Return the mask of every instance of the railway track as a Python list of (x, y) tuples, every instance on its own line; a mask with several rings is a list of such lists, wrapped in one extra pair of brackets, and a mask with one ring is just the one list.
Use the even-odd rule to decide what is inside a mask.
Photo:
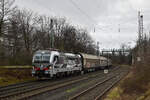
[[(117, 69), (112, 71), (108, 74), (103, 74), (96, 77), (94, 77), (88, 80), (79, 81), (79, 82), (72, 84), (56, 89), (57, 90), (48, 91), (44, 93), (42, 93), (38, 95), (34, 96), (30, 98), (27, 99), (30, 100), (42, 100), (40, 99), (47, 100), (66, 100), (72, 96), (78, 93), (83, 90), (87, 89), (89, 87), (94, 84), (96, 84), (96, 82), (99, 82), (105, 80), (105, 79), (110, 77), (111, 76), (115, 73), (117, 73), (114, 71), (118, 71), (120, 68), (117, 70)], [(90, 95), (89, 93), (88, 97)], [(85, 100), (87, 99), (82, 99)], [(89, 99), (92, 100), (94, 99)]]
[[(77, 82), (85, 80), (96, 77), (102, 74), (103, 73), (101, 70), (100, 72), (96, 72), (87, 74), (82, 76), (73, 77), (68, 79), (57, 81), (49, 81), (37, 82), (39, 81), (28, 83), (20, 84), (8, 87), (0, 88), (0, 99), (8, 99), (6, 100), (12, 99), (10, 100), (14, 99), (16, 100), (17, 99), (23, 99), (39, 94), (50, 90), (54, 90), (58, 88), (59, 88), (72, 84), (77, 83)], [(115, 68), (111, 70), (115, 70), (118, 68)]]
[[(1, 90), (0, 94), (4, 91), (15, 90), (15, 89), (24, 87), (28, 86), (31, 87), (29, 86), (34, 85), (42, 83), (42, 84), (45, 83), (50, 82), (57, 81), (57, 79), (53, 80), (37, 80), (25, 82), (14, 84), (6, 86), (0, 87), (0, 92)], [(60, 79), (59, 78), (59, 80), (60, 80)]]
[(100, 100), (104, 95), (106, 93), (116, 84), (123, 78), (121, 77), (123, 77), (129, 72), (125, 73), (122, 75), (121, 75), (113, 82), (105, 89), (103, 90), (104, 91), (99, 94), (97, 95), (99, 96), (96, 96), (95, 100)]
[(127, 73), (127, 71), (123, 72), (113, 74), (115, 75), (109, 77), (102, 81), (98, 82), (94, 85), (93, 85), (90, 87), (84, 90), (77, 94), (72, 97), (69, 98), (69, 100), (100, 100), (103, 95), (109, 90), (117, 83), (119, 82), (117, 81), (120, 81), (124, 75), (125, 76)]
[(8, 88), (18, 87), (19, 86), (29, 84), (33, 82), (36, 82), (36, 80), (31, 81), (23, 82), (18, 83), (5, 86), (0, 86), (0, 90), (4, 90)]

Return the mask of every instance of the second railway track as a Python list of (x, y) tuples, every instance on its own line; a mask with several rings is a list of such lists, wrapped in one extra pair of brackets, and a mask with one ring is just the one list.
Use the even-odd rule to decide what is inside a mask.
[(90, 87), (84, 90), (79, 93), (78, 93), (72, 97), (68, 99), (71, 100), (100, 100), (101, 97), (115, 84), (127, 73), (125, 72), (123, 73), (115, 73), (114, 75), (110, 76), (104, 80), (99, 82), (98, 82)]

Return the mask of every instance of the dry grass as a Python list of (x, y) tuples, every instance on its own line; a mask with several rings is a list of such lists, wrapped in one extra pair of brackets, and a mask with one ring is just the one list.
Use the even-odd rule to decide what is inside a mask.
[(116, 87), (113, 89), (111, 91), (104, 100), (120, 100), (121, 98), (122, 90), (119, 86), (117, 87)]
[[(127, 80), (127, 78), (132, 76), (132, 75), (131, 71), (124, 79), (122, 79), (118, 85), (112, 89), (110, 91), (106, 96), (104, 100), (131, 100), (129, 99), (122, 99), (125, 98), (129, 98), (129, 96), (125, 95), (123, 95), (123, 90), (121, 86), (121, 84), (123, 84), (125, 80), (126, 78)], [(125, 66), (128, 67), (130, 66)], [(122, 66), (122, 65), (121, 64), (121, 66)], [(124, 65), (123, 64), (123, 66), (124, 66)], [(124, 97), (123, 98), (123, 96), (124, 96)]]
[(34, 79), (31, 75), (31, 69), (6, 69), (8, 68), (4, 69), (5, 68), (1, 69), (0, 70), (0, 86), (4, 86), (17, 83), (20, 82), (29, 81), (30, 80), (34, 80)]
[(32, 66), (0, 66), (0, 68), (32, 68)]

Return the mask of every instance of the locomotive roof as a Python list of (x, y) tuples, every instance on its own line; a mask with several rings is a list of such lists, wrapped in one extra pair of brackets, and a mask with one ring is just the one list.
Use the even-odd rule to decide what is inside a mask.
[(76, 58), (81, 57), (79, 55), (71, 53), (65, 53), (65, 56)]
[(48, 50), (39, 50), (34, 53), (38, 53), (49, 54), (52, 52)]
[(34, 53), (36, 54), (40, 53), (47, 54), (51, 54), (52, 53), (59, 54), (59, 52), (57, 51), (43, 50), (39, 50)]

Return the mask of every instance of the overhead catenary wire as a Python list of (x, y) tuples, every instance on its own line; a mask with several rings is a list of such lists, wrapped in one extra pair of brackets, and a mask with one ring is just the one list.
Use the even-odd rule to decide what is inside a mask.
[(101, 26), (94, 20), (92, 20), (94, 19), (90, 17), (92, 16), (90, 16), (83, 10), (79, 7), (77, 3), (76, 4), (73, 0), (69, 0), (70, 3), (77, 9), (79, 9), (77, 10), (87, 18), (90, 20), (88, 21), (91, 21), (94, 26), (94, 30), (93, 28), (94, 34), (96, 30), (97, 29), (101, 31), (105, 31), (104, 27), (105, 29), (106, 27), (108, 31), (108, 29), (111, 30), (113, 29), (111, 28), (110, 28), (107, 26)]
[[(101, 31), (106, 31), (106, 29), (112, 31), (112, 30), (117, 30), (117, 32), (119, 32), (120, 34), (122, 28), (120, 26), (118, 26), (118, 24), (116, 25), (116, 27), (119, 27), (117, 29), (110, 26), (114, 26), (114, 24), (111, 23), (109, 25), (106, 25), (106, 26), (100, 25), (97, 23), (97, 21), (94, 20), (91, 16), (89, 16), (89, 14), (84, 11), (83, 9), (81, 9), (81, 7), (75, 2), (75, 0), (68, 0), (75, 8), (78, 9), (78, 11), (80, 11), (81, 14), (84, 15), (85, 17), (88, 18), (89, 20), (92, 23), (92, 25), (95, 25), (93, 26), (93, 31), (95, 32), (97, 29)], [(99, 5), (98, 2), (96, 3), (96, 7), (99, 8)], [(97, 1), (97, 0), (96, 0)], [(123, 30), (122, 31), (123, 31)]]
[[(97, 21), (94, 20), (84, 11), (72, 0), (69, 0), (70, 3), (76, 8), (81, 12), (79, 13), (81, 13), (90, 20), (91, 20), (91, 21), (93, 24), (94, 25), (100, 26), (95, 22)], [(102, 28), (98, 27), (99, 30), (104, 30)]]

